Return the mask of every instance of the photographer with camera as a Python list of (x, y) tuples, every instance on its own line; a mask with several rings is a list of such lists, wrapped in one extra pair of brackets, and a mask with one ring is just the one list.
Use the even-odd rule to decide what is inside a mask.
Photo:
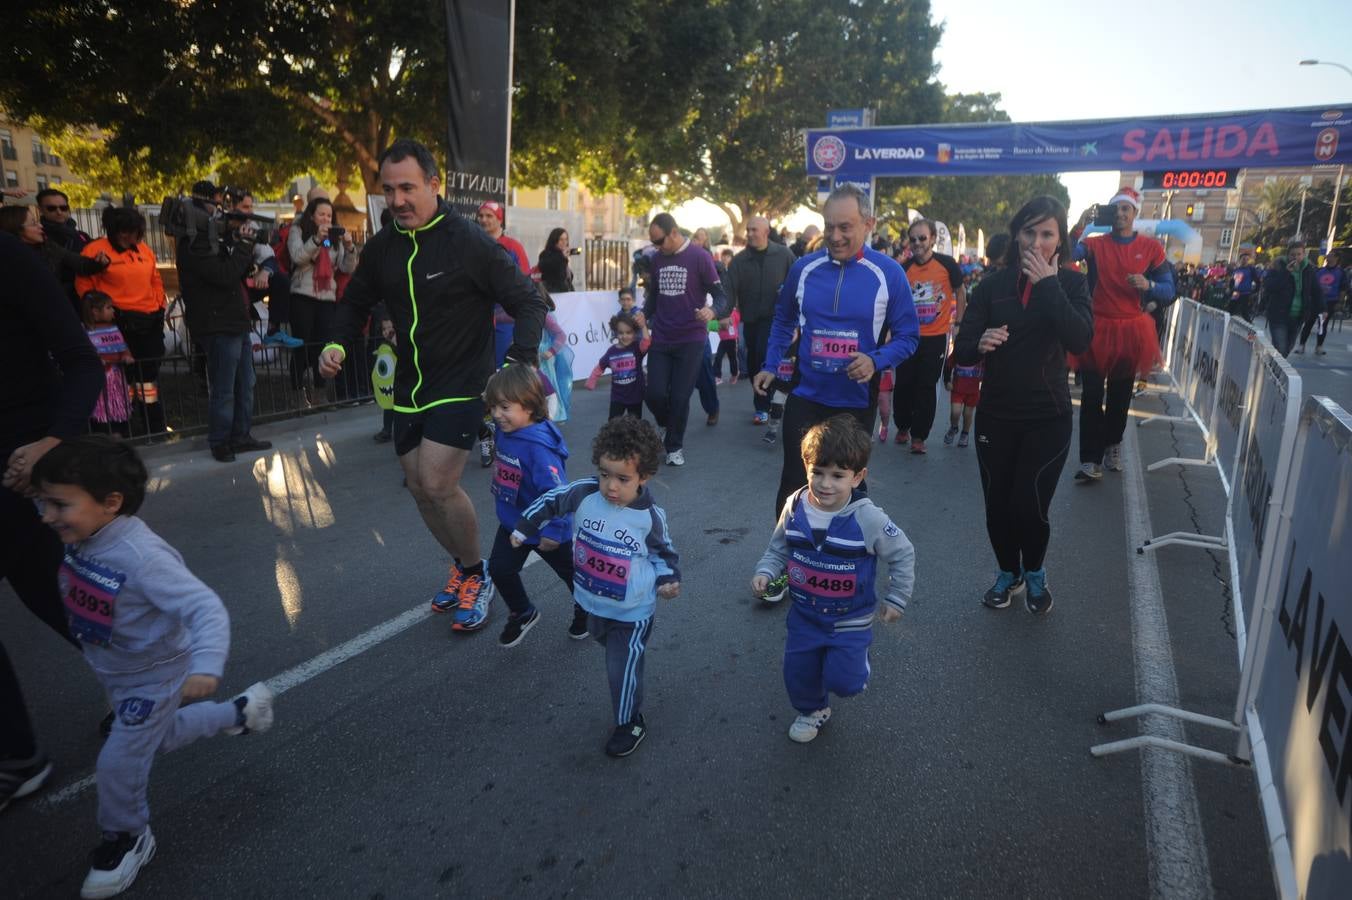
[[(334, 207), (328, 197), (317, 197), (309, 201), (305, 210), (290, 230), (288, 238), (288, 249), (291, 265), (291, 323), (293, 335), (305, 343), (302, 352), (305, 366), (312, 369), (316, 393), (324, 382), (318, 366), (321, 342), (335, 332), (337, 301), (337, 272), (350, 274), (356, 270), (357, 256), (352, 234), (334, 222)], [(349, 376), (345, 374), (335, 379), (336, 399), (344, 402), (349, 396)]]
[[(1174, 274), (1159, 240), (1135, 232), (1134, 224), (1142, 203), (1136, 190), (1123, 186), (1108, 203), (1085, 210), (1072, 234), (1075, 243), (1073, 260), (1088, 260), (1088, 278), (1093, 304), (1094, 333), (1090, 349), (1074, 361), (1082, 382), (1079, 449), (1081, 466), (1074, 476), (1077, 483), (1088, 484), (1102, 480), (1104, 466), (1111, 471), (1122, 471), (1121, 444), (1127, 421), (1136, 377), (1148, 375), (1161, 356), (1153, 313), (1175, 299)], [(1085, 240), (1080, 238), (1089, 222), (1113, 228), (1110, 234)]]
[(550, 294), (574, 291), (573, 277), (567, 256), (580, 254), (580, 250), (570, 247), (569, 236), (564, 228), (555, 228), (548, 235), (546, 246), (539, 256), (537, 265), (543, 283)]
[(243, 281), (252, 268), (257, 235), (256, 225), (247, 218), (224, 218), (217, 204), (215, 185), (204, 181), (194, 184), (189, 207), (182, 212), (193, 219), (192, 227), (177, 236), (176, 261), (185, 308), (185, 321), (193, 340), (205, 350), (207, 367), (209, 420), (208, 443), (212, 457), (221, 462), (233, 462), (236, 453), (269, 449), (271, 443), (254, 439), (250, 432), (255, 378), (253, 366), (248, 297)]

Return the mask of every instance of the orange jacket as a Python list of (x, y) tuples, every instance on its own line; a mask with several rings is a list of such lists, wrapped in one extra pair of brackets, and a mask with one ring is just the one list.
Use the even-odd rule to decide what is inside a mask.
[(146, 244), (140, 243), (125, 252), (117, 251), (106, 237), (87, 244), (80, 255), (94, 257), (101, 252), (106, 253), (111, 261), (109, 266), (98, 274), (77, 277), (75, 283), (77, 294), (81, 296), (89, 290), (101, 291), (111, 296), (115, 309), (143, 313), (153, 313), (166, 307), (165, 292), (154, 254)]

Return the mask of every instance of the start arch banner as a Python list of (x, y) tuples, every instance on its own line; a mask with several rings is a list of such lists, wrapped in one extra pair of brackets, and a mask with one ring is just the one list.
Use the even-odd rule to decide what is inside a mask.
[(1211, 186), (1222, 188), (1232, 185), (1214, 183), (1219, 173), (1249, 167), (1303, 167), (1352, 163), (1352, 107), (1310, 107), (1289, 109), (1162, 117), (1035, 123), (940, 124), (892, 127), (808, 129), (805, 146), (807, 174), (856, 180), (876, 176), (937, 176), (1031, 174), (1082, 171), (1131, 170), (1214, 173)]

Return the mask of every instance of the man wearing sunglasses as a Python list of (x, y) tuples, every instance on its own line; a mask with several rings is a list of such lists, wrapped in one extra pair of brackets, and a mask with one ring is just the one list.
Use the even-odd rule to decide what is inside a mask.
[(36, 196), (40, 219), (47, 240), (75, 253), (79, 253), (91, 241), (91, 237), (77, 228), (71, 214), (69, 199), (62, 191), (48, 187), (38, 192)]
[[(683, 444), (691, 397), (708, 349), (707, 323), (715, 317), (723, 319), (732, 312), (709, 252), (682, 235), (672, 214), (662, 212), (653, 218), (648, 235), (657, 252), (652, 255), (643, 312), (653, 335), (647, 359), (648, 373), (646, 401), (659, 426), (665, 429), (666, 464), (674, 466), (684, 465)], [(706, 297), (712, 297), (713, 308), (706, 306)]]

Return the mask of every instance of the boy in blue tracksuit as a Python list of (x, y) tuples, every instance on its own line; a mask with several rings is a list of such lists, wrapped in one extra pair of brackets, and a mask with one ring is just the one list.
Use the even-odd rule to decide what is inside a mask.
[(885, 624), (899, 619), (913, 591), (915, 550), (908, 539), (880, 508), (855, 490), (864, 479), (871, 446), (870, 436), (848, 415), (840, 415), (812, 427), (802, 440), (803, 461), (808, 473), (808, 485), (793, 493), (787, 500), (765, 555), (758, 564), (751, 588), (760, 596), (772, 580), (787, 572), (792, 607), (788, 615), (783, 677), (791, 703), (799, 714), (788, 731), (792, 741), (810, 742), (830, 717), (829, 692), (846, 698), (866, 689), (870, 673), (868, 654), (877, 605), (879, 567), (885, 570), (886, 588), (880, 616)]
[(599, 473), (547, 492), (528, 508), (511, 535), (511, 545), (519, 547), (535, 537), (547, 522), (573, 514), (574, 599), (588, 612), (588, 632), (604, 646), (616, 725), (604, 752), (613, 757), (627, 756), (635, 750), (647, 732), (642, 712), (644, 655), (651, 632), (657, 597), (672, 598), (679, 594), (680, 580), (677, 554), (671, 540), (664, 511), (656, 505), (645, 484), (656, 473), (664, 445), (651, 424), (627, 415), (607, 421), (594, 439), (592, 459)]
[[(511, 532), (524, 511), (543, 493), (563, 484), (568, 451), (558, 427), (548, 419), (546, 398), (538, 371), (528, 366), (513, 365), (499, 370), (489, 379), (485, 393), (485, 405), (495, 425), (495, 470), (491, 487), (500, 524), (488, 564), (489, 574), (509, 609), (509, 618), (498, 640), (505, 649), (516, 646), (539, 619), (539, 612), (527, 596), (520, 573), (531, 551), (538, 553), (571, 591), (574, 575), (572, 561), (571, 522), (566, 514), (545, 524), (537, 537), (517, 547), (511, 542)], [(568, 635), (579, 640), (588, 637), (586, 612), (574, 602), (574, 614)]]

